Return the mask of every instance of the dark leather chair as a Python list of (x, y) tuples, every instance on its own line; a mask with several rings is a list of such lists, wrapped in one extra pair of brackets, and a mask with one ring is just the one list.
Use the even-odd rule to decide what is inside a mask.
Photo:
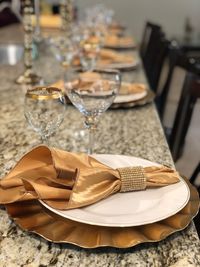
[[(200, 196), (200, 185), (196, 185), (196, 180), (198, 176), (200, 173), (200, 162), (199, 162), (192, 175), (190, 179), (190, 182), (195, 186), (196, 186), (199, 193)], [(200, 214), (199, 212), (195, 218), (194, 217), (194, 221), (197, 231), (197, 232), (199, 236), (200, 239)]]
[[(199, 162), (192, 175), (190, 179), (190, 182), (194, 185), (195, 185), (197, 177), (198, 177), (198, 174), (200, 174), (200, 162)], [(200, 190), (200, 185), (198, 187)]]
[[(194, 219), (194, 221), (196, 228), (199, 238), (200, 238), (200, 212), (198, 212), (198, 213)], [(200, 188), (198, 188), (199, 196), (200, 194)]]
[(149, 83), (152, 89), (156, 94), (157, 96), (158, 92), (158, 87), (162, 69), (163, 69), (163, 65), (168, 54), (169, 50), (170, 42), (165, 38), (163, 34), (159, 35), (161, 36), (158, 36), (156, 43), (154, 46), (154, 54), (153, 52), (154, 57), (152, 60), (151, 64), (149, 64), (149, 78), (148, 76)]
[(197, 61), (193, 58), (188, 56), (181, 50), (177, 44), (172, 41), (169, 45), (168, 48), (167, 62), (168, 68), (167, 66), (168, 71), (164, 85), (159, 95), (157, 95), (156, 101), (157, 107), (160, 117), (161, 121), (163, 118), (166, 106), (167, 100), (168, 95), (170, 90), (171, 82), (174, 75), (175, 69), (178, 67), (185, 70), (185, 71), (196, 72), (196, 69), (198, 61)]
[(176, 68), (179, 67), (187, 73), (183, 87), (181, 91), (181, 94), (172, 128), (164, 128), (165, 132), (173, 158), (175, 161), (182, 155), (185, 139), (187, 134), (196, 100), (200, 97), (200, 86), (199, 82), (200, 78), (200, 66), (199, 62), (187, 56), (178, 46), (173, 44), (174, 45), (170, 45), (170, 48), (168, 56), (168, 72), (166, 81), (162, 90), (159, 96), (157, 96), (156, 102), (158, 110), (161, 120), (163, 119), (166, 103), (167, 98), (169, 93), (173, 76)]
[(144, 32), (142, 41), (140, 49), (140, 56), (141, 56), (148, 81), (151, 88), (154, 92), (157, 92), (158, 84), (162, 67), (165, 58), (168, 52), (169, 43), (170, 42), (165, 39), (165, 36), (160, 26), (158, 25), (147, 22)]
[(142, 61), (145, 57), (148, 45), (152, 35), (156, 33), (157, 32), (161, 31), (161, 27), (158, 25), (154, 24), (150, 22), (146, 22), (145, 28), (144, 30), (142, 39), (140, 47), (140, 55), (142, 59)]
[[(172, 155), (174, 160), (176, 161), (182, 154), (186, 136), (188, 131), (192, 116), (195, 104), (198, 98), (200, 98), (200, 70), (198, 67), (196, 71), (196, 73), (188, 72), (186, 76), (178, 106), (172, 130), (169, 139), (169, 144)], [(199, 71), (199, 75), (197, 74)]]
[[(9, 6), (4, 8), (1, 11), (1, 5), (0, 8), (0, 27), (6, 26), (14, 23), (18, 23), (20, 22), (18, 17), (16, 15), (11, 9)], [(0, 0), (0, 4), (2, 4), (1, 2)]]

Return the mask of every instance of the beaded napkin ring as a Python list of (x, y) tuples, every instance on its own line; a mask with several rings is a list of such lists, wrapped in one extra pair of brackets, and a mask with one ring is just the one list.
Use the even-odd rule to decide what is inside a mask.
[(120, 192), (126, 192), (133, 191), (142, 190), (146, 189), (146, 178), (145, 176), (143, 167), (137, 166), (138, 167), (133, 167), (119, 168), (117, 169), (120, 175), (121, 183), (121, 187)]

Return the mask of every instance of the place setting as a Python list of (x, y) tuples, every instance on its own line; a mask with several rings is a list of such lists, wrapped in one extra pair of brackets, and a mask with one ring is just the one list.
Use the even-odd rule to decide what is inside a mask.
[(0, 181), (0, 203), (4, 205), (8, 213), (22, 229), (35, 233), (52, 242), (65, 243), (70, 243), (86, 248), (91, 248), (108, 246), (122, 248), (127, 248), (142, 243), (160, 241), (175, 232), (185, 228), (196, 214), (199, 207), (199, 200), (197, 191), (186, 179), (181, 177), (175, 170), (140, 158), (120, 155), (89, 155), (69, 152), (47, 147), (42, 145), (35, 148), (24, 156), (6, 177)]
[[(37, 0), (33, 2), (27, 0), (22, 7), (24, 32), (24, 60), (3, 76), (9, 75), (9, 81), (2, 83), (2, 96), (0, 100), (0, 123), (2, 127), (0, 146), (2, 150), (2, 176), (0, 180), (0, 230), (2, 234), (0, 240), (2, 267), (13, 265), (56, 266), (94, 266), (127, 266), (163, 266), (178, 267), (175, 260), (187, 257), (187, 262), (191, 262), (198, 243), (193, 221), (200, 208), (199, 194), (196, 188), (182, 172), (175, 167), (154, 102), (157, 96), (149, 78), (139, 46), (137, 31), (132, 36), (124, 24), (116, 19), (114, 10), (102, 4), (90, 5), (86, 8), (86, 3), (64, 0), (59, 3), (59, 14), (55, 14), (58, 7), (56, 2), (52, 2), (52, 14), (40, 14), (41, 3)], [(32, 57), (33, 47), (37, 53), (36, 58)], [(18, 72), (23, 74), (16, 79)]]

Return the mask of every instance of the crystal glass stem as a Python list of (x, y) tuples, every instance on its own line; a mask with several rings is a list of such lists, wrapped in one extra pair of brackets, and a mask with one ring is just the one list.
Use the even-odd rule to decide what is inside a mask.
[(94, 130), (93, 127), (90, 127), (89, 130), (89, 140), (88, 153), (89, 155), (93, 154), (94, 139), (95, 128)]
[(86, 116), (85, 119), (85, 125), (89, 132), (89, 136), (88, 153), (89, 155), (93, 154), (94, 147), (95, 141), (95, 134), (97, 127), (98, 120), (97, 116), (91, 115), (93, 116)]
[(49, 137), (45, 136), (46, 135), (41, 135), (41, 143), (44, 145), (49, 146)]

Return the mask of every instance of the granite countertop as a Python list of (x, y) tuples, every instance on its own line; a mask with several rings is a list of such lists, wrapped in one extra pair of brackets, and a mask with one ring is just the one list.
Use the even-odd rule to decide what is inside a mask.
[[(119, 249), (107, 248), (91, 249), (85, 250), (72, 245), (64, 244), (53, 244), (34, 234), (23, 231), (9, 218), (3, 207), (0, 207), (0, 266), (4, 267), (21, 266), (33, 267), (36, 266), (93, 266), (97, 267), (118, 266), (140, 266), (145, 267), (150, 266), (159, 267), (168, 266), (173, 267), (200, 266), (200, 244), (193, 222), (184, 230), (174, 234), (162, 241), (157, 243), (142, 244), (129, 249)], [(148, 159), (160, 163), (173, 166), (173, 162), (155, 108), (153, 104), (147, 104), (146, 106), (124, 110), (123, 109), (107, 111), (101, 118), (98, 131), (96, 137), (96, 152), (102, 153), (131, 155)], [(15, 78), (20, 75), (23, 69), (22, 62), (15, 66), (0, 66), (0, 78), (1, 82), (0, 91), (0, 148), (1, 152), (0, 157), (1, 178), (9, 171), (25, 152), (40, 142), (37, 135), (28, 125), (24, 118), (23, 109), (24, 93), (27, 87), (22, 87), (14, 83)], [(83, 150), (85, 147), (85, 139), (74, 137), (74, 133), (79, 131), (82, 127), (83, 118), (76, 109), (69, 105), (67, 108), (65, 119), (58, 131), (50, 140), (52, 145), (61, 148), (71, 150)], [(46, 79), (50, 76), (54, 79), (59, 78), (59, 67), (55, 60), (50, 56), (48, 51), (34, 63), (38, 72)], [(142, 76), (141, 72), (131, 73), (124, 75), (124, 79), (135, 80)], [(10, 34), (14, 36), (15, 34), (14, 28), (10, 28)]]

